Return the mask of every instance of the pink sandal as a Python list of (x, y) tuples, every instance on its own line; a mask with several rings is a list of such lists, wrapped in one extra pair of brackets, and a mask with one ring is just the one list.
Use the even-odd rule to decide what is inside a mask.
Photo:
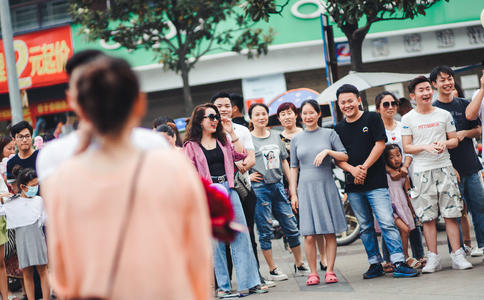
[(320, 282), (320, 278), (318, 274), (309, 274), (306, 283), (307, 286), (316, 285), (318, 285)]
[(338, 279), (335, 273), (333, 272), (326, 272), (325, 275), (325, 282), (328, 284), (333, 283), (337, 283), (338, 281)]

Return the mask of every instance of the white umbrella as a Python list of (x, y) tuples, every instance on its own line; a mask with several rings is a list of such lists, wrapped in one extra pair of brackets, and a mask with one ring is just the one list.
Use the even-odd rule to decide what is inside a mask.
[(319, 104), (326, 104), (332, 101), (336, 101), (336, 92), (338, 88), (345, 84), (351, 84), (357, 87), (359, 91), (362, 91), (372, 87), (375, 87), (395, 83), (409, 81), (414, 78), (423, 74), (394, 73), (380, 72), (360, 72), (350, 71), (350, 73), (337, 81), (326, 89), (319, 95), (318, 100)]

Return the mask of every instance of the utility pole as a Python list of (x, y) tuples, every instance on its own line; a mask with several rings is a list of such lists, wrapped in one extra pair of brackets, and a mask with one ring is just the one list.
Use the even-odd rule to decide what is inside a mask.
[[(338, 78), (338, 68), (336, 56), (335, 52), (335, 48), (334, 37), (332, 27), (329, 22), (329, 16), (321, 13), (320, 17), (323, 45), (323, 52), (325, 64), (326, 78), (328, 87), (332, 85)], [(337, 108), (337, 106), (332, 100), (329, 104), (330, 105), (331, 113), (333, 120), (333, 127), (343, 117), (338, 114), (340, 114)]]
[(9, 95), (12, 119), (12, 125), (23, 120), (23, 114), (17, 74), (15, 56), (15, 52), (13, 42), (13, 37), (11, 20), (9, 4), (9, 0), (0, 0), (0, 19), (2, 31), (2, 36), (7, 70)]

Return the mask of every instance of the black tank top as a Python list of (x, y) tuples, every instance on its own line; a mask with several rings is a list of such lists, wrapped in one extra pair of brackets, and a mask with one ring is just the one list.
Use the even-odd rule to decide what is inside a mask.
[(224, 155), (218, 143), (216, 143), (216, 148), (210, 150), (206, 150), (201, 144), (201, 147), (206, 158), (211, 176), (220, 176), (225, 175), (224, 159)]

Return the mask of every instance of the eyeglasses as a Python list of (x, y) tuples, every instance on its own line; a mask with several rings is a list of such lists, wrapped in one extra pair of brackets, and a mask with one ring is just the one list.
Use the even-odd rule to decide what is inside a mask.
[(386, 102), (382, 103), (382, 106), (385, 108), (389, 108), (391, 104), (392, 107), (397, 107), (398, 105), (399, 104), (395, 101), (390, 101), (392, 102)]
[(216, 114), (209, 114), (209, 115), (202, 117), (204, 118), (208, 118), (212, 121), (216, 121), (214, 120), (220, 121), (221, 118), (220, 115)]
[(16, 138), (18, 140), (28, 140), (32, 138), (31, 135), (27, 134), (28, 135), (17, 135)]

